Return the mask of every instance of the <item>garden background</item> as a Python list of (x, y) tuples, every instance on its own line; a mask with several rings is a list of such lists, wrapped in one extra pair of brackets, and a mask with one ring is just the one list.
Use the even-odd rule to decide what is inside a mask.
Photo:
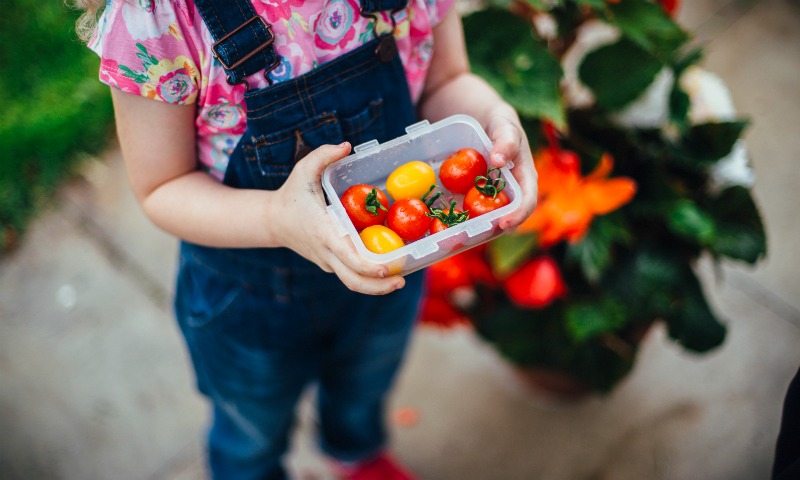
[[(120, 478), (185, 479), (202, 477), (201, 438), (206, 408), (194, 391), (189, 368), (168, 308), (175, 244), (142, 217), (127, 187), (114, 139), (107, 91), (96, 80), (97, 60), (79, 43), (72, 29), (74, 15), (55, 2), (32, 6), (13, 0), (0, 18), (0, 153), (0, 218), (4, 253), (0, 263), (0, 430), (0, 468), (3, 478)], [(701, 0), (684, 3), (678, 19), (707, 49), (702, 65), (724, 78), (739, 111), (753, 121), (745, 136), (756, 175), (755, 196), (765, 218), (770, 255), (755, 268), (724, 264), (718, 276), (706, 263), (699, 268), (710, 301), (728, 325), (728, 336), (722, 347), (705, 356), (690, 355), (669, 342), (658, 327), (648, 334), (633, 372), (612, 393), (569, 405), (554, 403), (522, 387), (498, 355), (468, 330), (444, 332), (425, 327), (418, 330), (393, 402), (394, 448), (423, 479), (638, 478), (754, 479), (768, 476), (784, 388), (800, 363), (800, 298), (796, 242), (800, 229), (796, 210), (800, 173), (795, 166), (800, 100), (796, 79), (800, 77), (800, 6), (789, 0)], [(306, 401), (299, 415), (301, 427), (290, 462), (299, 478), (328, 478), (310, 437), (314, 416)]]

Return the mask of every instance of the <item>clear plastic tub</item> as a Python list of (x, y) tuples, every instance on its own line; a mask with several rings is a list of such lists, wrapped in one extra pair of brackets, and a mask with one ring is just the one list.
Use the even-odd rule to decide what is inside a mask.
[[(327, 167), (322, 178), (322, 184), (329, 201), (328, 212), (333, 218), (341, 234), (349, 236), (361, 255), (372, 262), (389, 266), (391, 272), (403, 275), (416, 271), (438, 261), (488, 241), (502, 234), (502, 230), (498, 227), (499, 219), (517, 209), (521, 202), (521, 189), (509, 170), (510, 164), (499, 171), (506, 182), (505, 191), (511, 201), (508, 205), (458, 224), (433, 235), (428, 235), (391, 252), (380, 254), (368, 251), (348, 216), (339, 198), (350, 185), (367, 183), (385, 191), (386, 179), (395, 168), (410, 161), (421, 160), (431, 165), (437, 175), (442, 162), (451, 154), (462, 148), (472, 148), (481, 153), (488, 162), (492, 144), (480, 125), (474, 118), (464, 115), (456, 115), (431, 124), (427, 121), (421, 121), (406, 128), (407, 134), (382, 144), (375, 140), (356, 146), (351, 155)], [(446, 193), (443, 197), (453, 196), (460, 208), (464, 195), (452, 195), (437, 181), (438, 189)]]

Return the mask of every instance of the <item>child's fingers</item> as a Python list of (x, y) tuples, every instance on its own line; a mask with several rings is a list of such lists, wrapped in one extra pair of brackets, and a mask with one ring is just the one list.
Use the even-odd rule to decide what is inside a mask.
[(322, 199), (323, 195), (319, 183), (325, 168), (331, 164), (347, 156), (350, 152), (351, 147), (348, 142), (344, 142), (338, 145), (323, 145), (312, 151), (296, 164), (295, 169), (301, 169), (308, 179), (314, 179), (308, 182), (308, 187), (309, 192)]
[(522, 202), (519, 208), (501, 219), (499, 225), (501, 229), (513, 229), (527, 219), (532, 213), (536, 207), (538, 195), (538, 175), (535, 168), (531, 154), (528, 152), (521, 152), (520, 159), (515, 165), (512, 171), (515, 179), (519, 185), (522, 195)]
[(494, 146), (490, 154), (490, 160), (493, 166), (498, 167), (504, 166), (510, 161), (516, 159), (520, 152), (520, 145), (522, 138), (519, 128), (508, 120), (504, 119), (500, 119), (492, 123), (490, 130), (488, 133), (490, 138), (493, 142)]
[(340, 237), (335, 241), (331, 242), (328, 248), (335, 257), (348, 268), (360, 275), (376, 278), (383, 278), (388, 276), (388, 268), (383, 265), (376, 264), (367, 260), (361, 256), (349, 240)]
[(384, 295), (403, 287), (405, 283), (404, 278), (397, 276), (392, 276), (385, 278), (379, 278), (362, 275), (351, 269), (335, 256), (330, 259), (330, 265), (334, 272), (345, 285), (350, 289), (357, 292), (372, 295)]
[(347, 156), (350, 152), (350, 146), (349, 142), (344, 142), (338, 145), (331, 145), (329, 144), (323, 145), (312, 151), (305, 157), (298, 162), (298, 164), (303, 163), (310, 172), (321, 174), (327, 166)]

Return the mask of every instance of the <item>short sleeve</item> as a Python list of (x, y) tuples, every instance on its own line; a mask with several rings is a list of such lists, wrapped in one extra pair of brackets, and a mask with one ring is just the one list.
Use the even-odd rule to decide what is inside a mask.
[(196, 102), (201, 84), (201, 54), (196, 47), (201, 32), (193, 23), (186, 9), (171, 0), (156, 0), (149, 2), (127, 2), (123, 0), (114, 0), (108, 4), (99, 21), (97, 29), (88, 46), (100, 57), (100, 80), (111, 87), (130, 93), (173, 104), (190, 104)]

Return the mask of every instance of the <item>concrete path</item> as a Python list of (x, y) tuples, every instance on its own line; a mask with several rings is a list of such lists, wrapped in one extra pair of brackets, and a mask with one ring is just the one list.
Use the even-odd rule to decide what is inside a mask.
[[(715, 309), (729, 322), (729, 336), (723, 348), (704, 356), (689, 355), (668, 341), (660, 328), (648, 335), (634, 372), (609, 396), (569, 405), (555, 404), (522, 387), (499, 357), (467, 330), (446, 333), (419, 328), (391, 404), (393, 409), (412, 407), (421, 416), (415, 425), (394, 428), (394, 451), (425, 480), (767, 479), (785, 390), (800, 361), (800, 263), (799, 239), (800, 170), (796, 166), (800, 119), (800, 5), (789, 0), (686, 0), (681, 19), (709, 49), (703, 65), (725, 78), (739, 110), (755, 121), (746, 138), (758, 177), (755, 193), (767, 221), (770, 257), (755, 269), (726, 264), (720, 279), (701, 264), (705, 286)], [(150, 225), (140, 212), (126, 183), (118, 151), (112, 148), (61, 191), (57, 206), (37, 220), (19, 249), (0, 263), (0, 479), (139, 480), (203, 479), (202, 439), (207, 407), (194, 390), (191, 371), (169, 307), (176, 243)], [(325, 480), (330, 478), (313, 443), (314, 410), (304, 401), (289, 463), (296, 479)]]

